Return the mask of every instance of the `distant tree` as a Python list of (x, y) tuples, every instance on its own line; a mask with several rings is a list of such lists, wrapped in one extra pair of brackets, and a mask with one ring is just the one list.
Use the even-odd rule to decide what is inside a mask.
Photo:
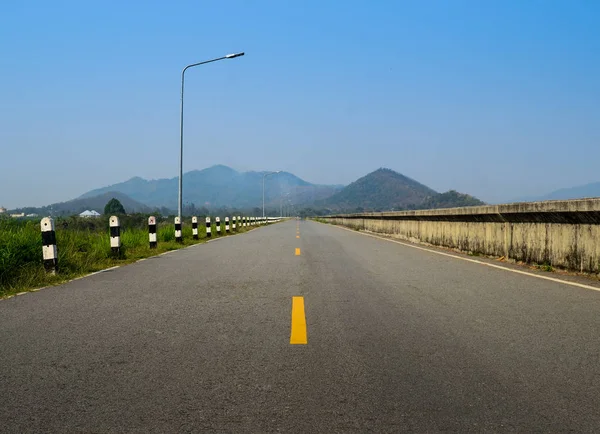
[(444, 208), (475, 206), (485, 205), (483, 204), (485, 203), (476, 198), (467, 194), (460, 193), (454, 190), (443, 193), (439, 193), (429, 198), (419, 207), (423, 209)]
[(197, 211), (197, 209), (194, 203), (193, 202), (191, 203), (186, 203), (183, 207), (182, 213), (187, 216), (192, 216), (196, 215)]
[(108, 215), (119, 214), (125, 214), (125, 210), (123, 206), (118, 199), (114, 198), (113, 198), (105, 205), (104, 210), (104, 214)]
[(160, 214), (164, 217), (167, 217), (175, 214), (176, 212), (166, 207), (162, 206), (159, 210)]

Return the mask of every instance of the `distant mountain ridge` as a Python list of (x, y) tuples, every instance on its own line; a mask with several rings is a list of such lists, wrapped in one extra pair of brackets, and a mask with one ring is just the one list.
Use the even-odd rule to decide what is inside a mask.
[[(213, 208), (226, 206), (240, 208), (255, 207), (262, 203), (262, 184), (264, 172), (238, 172), (231, 168), (223, 165), (217, 165), (201, 170), (196, 170), (185, 173), (183, 177), (183, 195), (184, 203), (192, 203), (196, 206), (205, 206), (209, 208)], [(123, 182), (93, 190), (83, 194), (80, 198), (92, 197), (111, 191), (118, 191), (127, 195), (133, 199), (152, 207), (164, 207), (175, 209), (177, 205), (178, 185), (178, 178), (147, 180), (139, 177), (135, 177)], [(293, 196), (295, 204), (313, 202), (330, 196), (341, 189), (341, 186), (312, 184), (288, 172), (282, 172), (275, 175), (268, 176), (265, 180), (265, 202), (270, 206), (279, 206), (282, 197)]]
[(478, 206), (486, 204), (484, 202), (470, 195), (458, 192), (454, 190), (443, 193), (438, 193), (426, 199), (424, 203), (419, 207), (422, 209), (450, 208), (459, 207)]
[[(322, 212), (337, 211), (355, 212), (457, 207), (481, 205), (482, 201), (472, 196), (454, 191), (439, 193), (424, 184), (390, 169), (380, 168), (346, 186), (312, 184), (288, 172), (277, 173), (265, 178), (265, 204), (268, 212), (279, 212), (280, 207), (311, 210)], [(184, 174), (184, 212), (194, 212), (199, 211), (208, 213), (225, 209), (258, 210), (262, 204), (262, 184), (264, 172), (239, 172), (222, 164), (205, 169), (191, 171)], [(22, 208), (26, 213), (37, 212), (47, 214), (52, 207), (54, 215), (79, 213), (87, 209), (93, 209), (102, 212), (106, 203), (113, 197), (120, 201), (128, 213), (139, 212), (155, 212), (170, 213), (177, 209), (178, 178), (147, 180), (140, 177), (133, 177), (127, 181), (92, 190), (73, 200), (40, 208)]]
[(545, 195), (522, 198), (515, 200), (515, 202), (533, 201), (556, 200), (562, 200), (586, 198), (600, 197), (600, 181), (578, 186), (559, 189)]
[(359, 212), (363, 210), (380, 211), (414, 209), (456, 207), (481, 205), (485, 203), (472, 196), (451, 190), (445, 193), (440, 193), (412, 179), (390, 169), (381, 168), (352, 183), (339, 192), (317, 204), (336, 210), (342, 210)]
[(120, 192), (114, 191), (107, 191), (107, 192), (89, 197), (82, 197), (68, 201), (56, 203), (41, 207), (26, 207), (17, 209), (27, 213), (35, 213), (41, 215), (66, 215), (79, 214), (84, 211), (89, 210), (94, 210), (102, 214), (105, 206), (112, 198), (119, 200), (127, 213), (134, 213), (138, 212), (145, 213), (150, 212), (151, 208), (143, 204), (132, 199), (128, 196)]
[(390, 169), (381, 168), (360, 178), (329, 198), (324, 201), (322, 205), (343, 209), (355, 208), (376, 209), (383, 208), (387, 209), (404, 207), (421, 203), (428, 197), (437, 194), (434, 190), (416, 181)]

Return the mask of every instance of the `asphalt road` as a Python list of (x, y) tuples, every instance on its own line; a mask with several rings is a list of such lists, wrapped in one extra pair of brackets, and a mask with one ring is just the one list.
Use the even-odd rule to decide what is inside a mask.
[[(433, 254), (318, 223), (290, 221), (185, 249), (37, 292), (0, 301), (0, 432), (254, 432), (330, 433), (335, 432), (600, 432), (600, 293)], [(290, 344), (293, 296), (303, 297), (305, 311), (295, 311), (296, 338), (304, 336), (308, 344)]]

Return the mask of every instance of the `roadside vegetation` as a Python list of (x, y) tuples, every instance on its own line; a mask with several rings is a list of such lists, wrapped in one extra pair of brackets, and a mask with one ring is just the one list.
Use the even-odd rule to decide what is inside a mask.
[[(96, 218), (67, 217), (55, 219), (55, 224), (58, 253), (58, 272), (55, 276), (45, 272), (42, 259), (42, 242), (39, 218), (28, 220), (0, 218), (0, 298), (16, 293), (46, 286), (53, 285), (93, 272), (114, 266), (130, 263), (142, 258), (153, 256), (164, 252), (207, 241), (204, 217), (199, 217), (198, 230), (199, 240), (193, 240), (191, 222), (191, 218), (184, 218), (183, 231), (183, 243), (177, 243), (175, 239), (173, 218), (157, 218), (157, 248), (151, 250), (149, 246), (147, 215), (138, 214), (120, 216), (122, 246), (119, 256), (114, 255), (110, 247), (108, 215)], [(237, 230), (230, 235), (254, 229), (258, 226), (242, 228), (237, 224)], [(212, 238), (218, 238), (213, 217)], [(221, 237), (226, 236), (224, 221), (221, 225)]]

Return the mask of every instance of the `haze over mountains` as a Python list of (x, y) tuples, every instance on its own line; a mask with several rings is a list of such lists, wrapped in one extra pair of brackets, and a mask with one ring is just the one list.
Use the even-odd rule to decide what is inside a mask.
[(438, 194), (434, 190), (410, 178), (389, 169), (379, 169), (352, 183), (342, 190), (321, 202), (326, 206), (338, 209), (349, 209), (355, 207), (360, 207), (368, 209), (376, 209), (384, 207), (388, 209), (405, 207), (422, 203), (426, 198)]
[[(210, 208), (229, 207), (242, 209), (262, 205), (262, 185), (264, 172), (238, 172), (231, 168), (223, 165), (217, 165), (206, 169), (190, 171), (184, 174), (183, 181), (184, 202)], [(152, 207), (166, 207), (172, 209), (177, 207), (178, 177), (168, 179), (146, 180), (139, 177), (135, 177), (127, 181), (93, 190), (82, 195), (81, 198), (91, 197), (113, 191), (124, 193), (133, 199)], [(288, 172), (282, 172), (265, 177), (265, 200), (266, 204), (279, 206), (281, 196), (288, 197), (293, 196), (295, 204), (310, 203), (330, 196), (344, 187), (340, 185), (318, 185), (307, 182)]]
[(41, 207), (28, 207), (20, 208), (14, 211), (22, 211), (26, 213), (34, 213), (40, 215), (66, 215), (79, 214), (84, 211), (89, 210), (94, 210), (102, 213), (106, 204), (113, 198), (119, 200), (128, 213), (147, 213), (152, 211), (152, 208), (134, 200), (125, 194), (115, 191), (107, 192), (91, 197), (79, 198), (64, 202), (55, 203)]
[(437, 208), (441, 205), (448, 207), (481, 205), (483, 202), (469, 195), (464, 195), (454, 192), (449, 192), (441, 194), (430, 188), (412, 179), (390, 169), (381, 168), (352, 183), (339, 192), (324, 200), (316, 203), (332, 210), (358, 211), (367, 210), (377, 211), (394, 210), (417, 209), (430, 207)]
[[(291, 203), (297, 206), (308, 206), (333, 210), (349, 210), (362, 209), (369, 210), (412, 209), (420, 208), (427, 204), (433, 206), (444, 204), (450, 206), (478, 205), (484, 203), (470, 196), (457, 194), (442, 196), (432, 189), (390, 169), (378, 169), (345, 187), (332, 185), (315, 185), (286, 172), (271, 175), (265, 178), (265, 202), (267, 207), (279, 207), (280, 203)], [(264, 172), (238, 172), (226, 166), (218, 165), (203, 170), (184, 173), (184, 202), (209, 208), (230, 207), (243, 209), (257, 206), (262, 203), (262, 181)], [(176, 207), (177, 189), (177, 178), (148, 181), (137, 177), (125, 182), (90, 191), (81, 197), (91, 197), (113, 191), (117, 191), (126, 194), (135, 200), (150, 206), (172, 208)]]
[[(452, 192), (441, 194), (414, 180), (389, 169), (378, 169), (345, 187), (341, 185), (315, 185), (287, 172), (273, 174), (265, 178), (265, 203), (267, 209), (278, 210), (281, 205), (293, 205), (295, 209), (308, 208), (322, 212), (331, 211), (372, 211), (414, 209), (426, 207), (478, 205), (482, 202), (470, 196)], [(209, 210), (232, 209), (250, 210), (262, 206), (262, 185), (264, 172), (238, 172), (222, 164), (205, 169), (192, 171), (184, 174), (184, 208)], [(78, 213), (85, 209), (102, 210), (105, 203), (113, 197), (121, 201), (127, 212), (149, 212), (159, 209), (163, 214), (172, 212), (177, 206), (178, 178), (151, 180), (135, 177), (123, 182), (92, 190), (71, 201), (35, 209), (27, 207), (27, 212), (38, 212), (45, 213), (50, 209), (59, 214)]]
[(524, 197), (514, 200), (517, 202), (536, 201), (553, 200), (560, 200), (584, 198), (600, 197), (600, 182), (596, 182), (583, 185), (560, 189), (554, 191), (545, 195)]
[[(459, 207), (481, 205), (482, 201), (467, 194), (451, 191), (439, 193), (415, 180), (389, 169), (380, 168), (346, 186), (313, 184), (285, 171), (265, 177), (265, 201), (267, 209), (278, 210), (280, 204), (293, 205), (296, 209), (307, 208), (321, 211), (352, 212)], [(239, 172), (222, 164), (201, 170), (195, 170), (184, 174), (184, 208), (193, 204), (196, 209), (216, 210), (226, 208), (249, 210), (262, 206), (262, 181), (264, 172)], [(103, 210), (104, 204), (113, 197), (120, 200), (128, 212), (152, 212), (159, 209), (163, 212), (176, 210), (177, 204), (178, 178), (151, 180), (135, 177), (126, 181), (90, 191), (73, 200), (38, 208), (28, 207), (19, 209), (28, 212), (46, 213), (51, 209), (58, 214), (78, 213), (86, 209)], [(583, 186), (559, 190), (544, 196), (525, 200), (545, 200), (600, 196), (600, 182)]]

